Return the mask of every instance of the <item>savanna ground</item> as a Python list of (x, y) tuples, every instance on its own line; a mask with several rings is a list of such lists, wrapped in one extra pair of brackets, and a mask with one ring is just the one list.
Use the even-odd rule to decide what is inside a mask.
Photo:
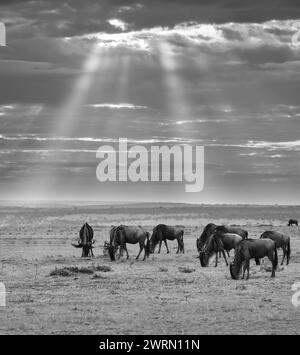
[[(295, 207), (231, 206), (204, 206), (161, 204), (130, 204), (126, 205), (78, 206), (63, 205), (51, 206), (0, 206), (0, 281), (7, 285), (6, 307), (0, 307), (0, 334), (7, 334), (233, 334), (300, 334), (300, 308), (295, 308), (291, 302), (293, 283), (300, 281), (299, 267), (300, 259), (300, 232), (297, 227), (287, 228), (288, 218), (299, 218), (300, 208)], [(252, 262), (249, 281), (235, 281), (230, 278), (229, 271), (223, 259), (216, 269), (212, 261), (209, 268), (200, 268), (194, 241), (208, 222), (240, 225), (249, 231), (250, 238), (258, 238), (264, 230), (275, 229), (291, 236), (292, 255), (290, 265), (279, 269), (274, 280), (270, 278), (270, 272)], [(176, 255), (176, 242), (169, 242), (171, 254), (167, 254), (163, 244), (161, 254), (153, 254), (146, 262), (134, 260), (139, 250), (137, 245), (128, 247), (130, 259), (111, 262), (103, 253), (102, 245), (107, 238), (111, 224), (143, 225), (149, 232), (158, 223), (186, 225), (185, 237), (185, 255)], [(79, 229), (86, 220), (94, 227), (96, 241), (94, 251), (95, 257), (84, 260), (80, 258), (81, 250), (72, 247), (70, 242), (77, 242)], [(50, 276), (50, 272), (56, 269), (73, 266), (84, 267), (96, 270), (89, 274), (74, 273), (67, 276)], [(96, 266), (110, 266), (111, 272), (97, 271)], [(190, 268), (192, 273), (182, 273), (181, 267)], [(279, 261), (283, 253), (279, 250)]]

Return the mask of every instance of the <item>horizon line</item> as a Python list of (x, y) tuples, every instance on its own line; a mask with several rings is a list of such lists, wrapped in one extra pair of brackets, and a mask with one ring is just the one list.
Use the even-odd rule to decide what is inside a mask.
[(273, 204), (269, 203), (241, 203), (219, 202), (214, 203), (202, 202), (185, 202), (163, 201), (139, 201), (133, 200), (121, 201), (117, 201), (85, 200), (76, 199), (72, 200), (48, 200), (44, 199), (38, 200), (8, 200), (0, 198), (0, 205), (11, 204), (17, 205), (20, 204), (26, 205), (39, 204), (47, 205), (56, 204), (78, 204), (82, 203), (85, 205), (111, 205), (116, 204), (120, 205), (133, 204), (158, 204), (156, 205), (163, 204), (179, 205), (196, 206), (241, 206), (278, 207), (299, 207), (300, 209), (300, 204), (293, 204), (277, 203)]

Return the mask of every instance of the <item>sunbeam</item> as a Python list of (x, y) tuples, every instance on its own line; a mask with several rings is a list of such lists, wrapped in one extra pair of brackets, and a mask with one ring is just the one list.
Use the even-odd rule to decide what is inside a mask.
[(69, 97), (69, 98), (63, 107), (56, 121), (56, 125), (53, 130), (54, 134), (62, 136), (70, 132), (70, 130), (75, 123), (79, 116), (81, 108), (86, 99), (90, 89), (95, 79), (96, 74), (99, 69), (101, 63), (106, 64), (107, 63), (102, 63), (104, 56), (104, 52), (102, 48), (96, 44), (93, 47), (91, 52), (84, 63), (81, 71), (82, 73), (76, 81)]
[[(51, 137), (66, 137), (71, 135), (81, 118), (80, 115), (82, 107), (86, 101), (89, 93), (101, 67), (104, 72), (107, 66), (108, 59), (105, 55), (105, 50), (98, 45), (94, 45), (90, 53), (83, 64), (79, 77), (77, 78), (65, 103), (59, 111), (58, 115), (53, 120), (54, 122), (53, 127), (49, 135)], [(30, 199), (40, 199), (47, 198), (55, 186), (52, 186), (59, 177), (56, 175), (60, 173), (59, 165), (62, 160), (62, 156), (60, 152), (64, 149), (66, 142), (63, 140), (58, 141), (54, 139), (48, 141), (45, 149), (53, 152), (47, 159), (47, 162), (41, 160), (33, 169), (30, 173), (30, 176), (25, 177), (21, 195), (27, 194), (27, 190), (30, 195)], [(54, 146), (57, 150), (53, 150)]]
[(164, 82), (167, 106), (168, 114), (171, 116), (167, 118), (173, 120), (183, 119), (187, 119), (191, 116), (190, 108), (186, 100), (183, 87), (184, 83), (180, 77), (178, 73), (178, 68), (174, 53), (172, 51), (172, 47), (169, 42), (165, 40), (158, 43), (159, 57), (163, 71), (163, 78)]

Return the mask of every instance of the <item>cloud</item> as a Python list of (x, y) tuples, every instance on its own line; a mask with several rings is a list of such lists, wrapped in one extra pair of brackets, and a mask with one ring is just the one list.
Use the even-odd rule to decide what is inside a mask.
[(120, 109), (148, 109), (148, 107), (146, 106), (136, 105), (129, 103), (100, 103), (98, 104), (90, 104), (86, 105), (86, 107), (99, 108)]
[(300, 140), (296, 140), (294, 141), (277, 142), (259, 141), (249, 141), (246, 145), (246, 147), (253, 148), (262, 148), (270, 150), (295, 150), (299, 151), (300, 149)]
[(64, 74), (77, 74), (81, 71), (54, 64), (55, 63), (43, 62), (24, 61), (16, 60), (0, 60), (0, 73), (5, 75), (10, 74), (14, 75), (23, 74), (29, 75), (38, 74), (55, 74), (59, 75)]
[[(154, 27), (120, 33), (108, 33), (102, 32), (83, 35), (75, 37), (76, 40), (89, 40), (107, 48), (113, 48), (120, 47), (145, 50), (153, 52), (156, 48), (159, 41), (169, 41), (175, 48), (189, 45), (193, 47), (209, 48), (212, 51), (221, 52), (235, 49), (244, 50), (250, 50), (263, 48), (288, 46), (291, 51), (297, 50), (292, 41), (293, 35), (298, 32), (298, 27), (294, 26), (294, 21), (288, 20), (272, 20), (261, 24), (255, 23), (234, 23), (212, 24), (206, 24), (194, 22), (187, 22), (178, 24), (172, 27)], [(115, 25), (119, 24), (116, 21)]]
[(119, 19), (109, 19), (107, 22), (112, 26), (118, 29), (122, 29), (120, 30), (125, 31), (129, 28), (129, 24)]

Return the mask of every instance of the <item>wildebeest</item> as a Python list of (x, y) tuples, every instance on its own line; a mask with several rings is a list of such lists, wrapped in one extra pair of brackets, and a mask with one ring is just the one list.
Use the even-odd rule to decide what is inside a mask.
[(75, 247), (78, 248), (82, 248), (82, 257), (85, 257), (94, 256), (92, 251), (94, 242), (93, 238), (94, 236), (94, 232), (91, 226), (87, 223), (85, 223), (80, 230), (78, 244), (71, 244)]
[(124, 249), (127, 255), (127, 259), (129, 258), (129, 254), (127, 248), (126, 243), (135, 244), (139, 243), (140, 249), (139, 253), (136, 258), (137, 260), (144, 249), (144, 260), (149, 256), (150, 252), (149, 240), (150, 234), (146, 231), (140, 226), (136, 227), (131, 227), (122, 225), (117, 227), (113, 227), (110, 232), (110, 241), (109, 254), (112, 261), (115, 260), (115, 255), (118, 248), (120, 248), (119, 259)]
[(267, 256), (272, 264), (272, 272), (271, 277), (275, 277), (275, 270), (278, 264), (278, 260), (277, 249), (274, 241), (270, 239), (245, 239), (240, 242), (236, 248), (235, 256), (234, 260), (230, 265), (230, 272), (232, 279), (238, 280), (239, 279), (242, 266), (244, 263), (242, 279), (244, 276), (247, 269), (247, 279), (249, 279), (250, 259), (254, 258), (256, 259), (260, 259)]
[(285, 258), (286, 258), (286, 265), (290, 264), (289, 263), (291, 252), (290, 241), (290, 237), (274, 231), (267, 231), (262, 234), (260, 238), (263, 239), (267, 239), (265, 238), (271, 239), (275, 242), (276, 246), (276, 248), (282, 248), (283, 252), (283, 256), (281, 264), (282, 266)]
[(200, 237), (198, 238), (197, 239), (196, 243), (198, 252), (200, 252), (203, 248), (210, 235), (214, 233), (224, 234), (227, 233), (235, 234), (239, 235), (244, 239), (248, 238), (248, 232), (245, 230), (241, 228), (237, 227), (227, 226), (223, 225), (219, 226), (212, 223), (209, 223), (204, 229)]
[(228, 233), (222, 234), (214, 233), (209, 237), (207, 242), (203, 250), (199, 252), (199, 256), (200, 262), (202, 267), (207, 267), (209, 263), (210, 258), (216, 253), (215, 266), (216, 268), (218, 264), (218, 253), (221, 252), (225, 260), (227, 267), (228, 263), (226, 258), (225, 251), (229, 251), (236, 248), (237, 245), (242, 241), (242, 237), (236, 234)]
[(217, 226), (215, 230), (216, 233), (220, 233), (224, 234), (227, 233), (236, 234), (242, 237), (242, 239), (247, 239), (248, 237), (248, 232), (245, 230), (241, 228), (237, 227), (223, 225), (221, 226)]
[(288, 223), (288, 226), (294, 226), (292, 225), (298, 226), (298, 221), (294, 219), (290, 219)]
[(170, 226), (163, 224), (158, 224), (153, 230), (152, 237), (151, 235), (150, 242), (150, 253), (154, 253), (156, 245), (159, 244), (159, 248), (158, 253), (160, 253), (161, 249), (161, 245), (163, 241), (164, 241), (167, 251), (168, 254), (169, 252), (168, 246), (167, 244), (167, 240), (171, 240), (171, 241), (176, 239), (178, 244), (177, 253), (177, 254), (180, 252), (184, 253), (184, 244), (183, 240), (184, 230), (184, 226)]
[(218, 226), (212, 223), (208, 223), (210, 224), (207, 224), (199, 238), (198, 237), (196, 241), (197, 251), (199, 252), (202, 250), (208, 239), (214, 232), (215, 230)]

